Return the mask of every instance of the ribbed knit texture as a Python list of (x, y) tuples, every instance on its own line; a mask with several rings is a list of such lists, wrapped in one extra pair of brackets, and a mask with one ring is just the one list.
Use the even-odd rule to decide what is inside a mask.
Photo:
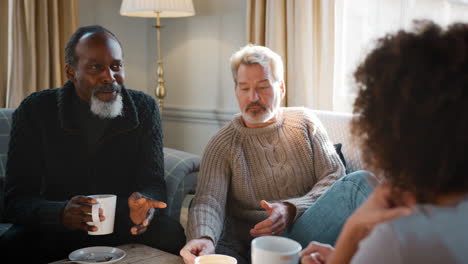
[(289, 202), (296, 206), (298, 217), (338, 179), (345, 175), (345, 170), (323, 126), (314, 114), (307, 108), (280, 108), (276, 123), (263, 128), (249, 128), (245, 127), (239, 114), (217, 133), (209, 142), (203, 155), (196, 193), (189, 215), (189, 220), (186, 233), (188, 240), (204, 236), (212, 238), (216, 245), (222, 234), (222, 240), (228, 242), (241, 241), (246, 247), (251, 240), (249, 230), (257, 223), (269, 217), (260, 205), (262, 199), (272, 202)]

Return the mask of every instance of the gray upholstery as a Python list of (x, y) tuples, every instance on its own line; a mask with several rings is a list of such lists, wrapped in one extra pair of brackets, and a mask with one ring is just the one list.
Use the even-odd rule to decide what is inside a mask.
[[(169, 148), (164, 148), (165, 176), (167, 188), (168, 206), (165, 212), (174, 219), (179, 221), (181, 208), (184, 197), (189, 193), (193, 193), (195, 191), (196, 179), (199, 168), (200, 161), (200, 157), (194, 154), (189, 153)], [(4, 233), (11, 225), (3, 222), (3, 193), (6, 161), (9, 139), (9, 133), (11, 126), (11, 118), (12, 114), (15, 109), (9, 108), (0, 108), (0, 221), (0, 235)]]
[(337, 112), (318, 110), (314, 110), (314, 112), (323, 124), (331, 141), (335, 144), (340, 142), (342, 145), (342, 150), (347, 166), (347, 173), (353, 172), (357, 170), (363, 169), (362, 159), (360, 150), (356, 144), (352, 139), (352, 136), (350, 130), (350, 123), (353, 116), (351, 113)]
[(189, 153), (169, 148), (164, 148), (165, 175), (168, 197), (168, 205), (166, 212), (174, 219), (179, 220), (182, 202), (186, 194), (195, 192), (196, 180), (197, 175), (200, 163), (200, 157), (196, 155)]
[[(11, 117), (14, 110), (13, 108), (0, 108), (0, 220), (3, 219), (3, 199), (4, 185), (4, 181), (6, 166), (6, 160), (8, 148), (9, 140), (9, 134), (11, 126)], [(0, 225), (0, 232), (2, 231), (2, 227), (6, 227)]]

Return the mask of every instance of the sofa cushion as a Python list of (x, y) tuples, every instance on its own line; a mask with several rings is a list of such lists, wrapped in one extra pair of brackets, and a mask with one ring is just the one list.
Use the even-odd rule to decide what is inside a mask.
[(339, 157), (345, 168), (346, 174), (348, 174), (348, 171), (345, 158), (342, 152), (341, 147), (342, 149), (342, 144), (340, 143), (336, 143), (338, 144), (334, 144), (335, 149)]
[(196, 179), (200, 163), (200, 156), (170, 148), (164, 148), (164, 157), (165, 177), (168, 196), (167, 198), (168, 206), (165, 210), (167, 215), (171, 216), (174, 220), (179, 220), (181, 206), (185, 195), (195, 191)]
[(13, 108), (1, 108), (0, 111), (0, 223), (3, 218), (3, 202), (4, 184), (4, 180), (6, 169), (6, 160), (8, 149), (9, 140), (9, 136), (11, 125), (11, 120), (12, 114), (15, 109)]
[(319, 110), (314, 110), (314, 112), (323, 124), (325, 127), (330, 139), (334, 144), (338, 143), (342, 143), (342, 151), (343, 155), (346, 159), (346, 170), (348, 174), (357, 170), (363, 169), (363, 165), (361, 159), (361, 153), (358, 145), (356, 145), (351, 134), (350, 127), (350, 122), (354, 114), (348, 113), (335, 112)]
[(4, 186), (4, 177), (0, 177), (0, 223), (3, 222), (3, 209), (4, 205), (3, 202)]

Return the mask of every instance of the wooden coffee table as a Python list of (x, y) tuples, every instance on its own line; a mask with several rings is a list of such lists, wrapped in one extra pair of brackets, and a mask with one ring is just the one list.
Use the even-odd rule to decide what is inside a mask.
[[(121, 260), (115, 263), (120, 264), (185, 264), (181, 257), (161, 250), (157, 249), (141, 244), (126, 244), (117, 247), (125, 251), (127, 255)], [(61, 264), (70, 263), (69, 261), (63, 260), (58, 260), (49, 264)]]

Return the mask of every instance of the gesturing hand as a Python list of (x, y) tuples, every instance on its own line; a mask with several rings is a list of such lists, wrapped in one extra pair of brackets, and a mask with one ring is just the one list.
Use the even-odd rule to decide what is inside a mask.
[[(80, 195), (72, 197), (68, 202), (65, 207), (62, 216), (62, 222), (65, 227), (73, 230), (80, 229), (86, 231), (97, 231), (98, 228), (95, 226), (89, 225), (85, 222), (92, 222), (91, 209), (93, 204), (98, 204), (97, 200), (89, 197)], [(105, 220), (103, 213), (103, 209), (99, 207), (99, 217), (101, 222)]]
[(269, 217), (263, 221), (258, 223), (250, 230), (250, 234), (255, 237), (269, 235), (281, 235), (285, 230), (287, 226), (291, 223), (294, 218), (295, 214), (295, 208), (292, 204), (280, 203), (269, 203), (262, 199), (261, 205), (266, 211)]
[(215, 250), (213, 242), (209, 239), (205, 238), (202, 238), (198, 239), (193, 239), (191, 240), (181, 249), (180, 254), (184, 260), (185, 264), (193, 264), (197, 256), (200, 256), (210, 254), (214, 254)]
[(130, 217), (132, 221), (135, 225), (130, 230), (133, 235), (137, 235), (141, 234), (145, 232), (149, 224), (152, 220), (154, 215), (155, 209), (153, 208), (164, 208), (167, 206), (166, 203), (154, 200), (138, 192), (134, 192), (128, 199), (128, 203), (130, 211)]

